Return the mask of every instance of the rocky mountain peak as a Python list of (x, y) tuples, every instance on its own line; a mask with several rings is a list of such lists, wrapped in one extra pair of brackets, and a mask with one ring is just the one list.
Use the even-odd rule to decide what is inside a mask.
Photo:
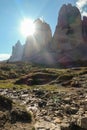
[(35, 32), (33, 36), (30, 36), (28, 37), (24, 46), (24, 50), (23, 57), (24, 60), (29, 59), (27, 60), (34, 58), (35, 56), (35, 59), (39, 57), (40, 53), (42, 53), (49, 48), (52, 37), (52, 34), (51, 29), (49, 25), (50, 24), (48, 24), (44, 21), (39, 18), (34, 21), (35, 27)]
[(61, 8), (59, 12), (58, 22), (57, 24), (53, 38), (54, 42), (54, 47), (53, 45), (54, 50), (59, 50), (64, 52), (65, 51), (75, 49), (75, 47), (79, 46), (78, 45), (83, 43), (82, 34), (82, 28), (81, 15), (78, 8), (74, 6), (73, 6), (70, 4), (66, 5), (64, 4)]
[(59, 12), (58, 22), (58, 26), (62, 28), (64, 28), (70, 25), (71, 24), (72, 24), (77, 20), (78, 16), (80, 20), (81, 19), (81, 15), (79, 9), (77, 7), (73, 6), (70, 4), (66, 5), (64, 4), (61, 8)]
[(34, 24), (40, 24), (44, 22), (45, 24), (45, 21), (40, 18), (37, 18), (34, 22)]
[(34, 21), (36, 32), (37, 34), (40, 30), (41, 32), (46, 31), (50, 31), (51, 34), (51, 29), (49, 25), (49, 24), (46, 23), (45, 20), (41, 19), (43, 18), (39, 18)]
[[(83, 20), (81, 20), (81, 14), (78, 8), (70, 4), (64, 4), (61, 8), (58, 15), (58, 20), (53, 37), (52, 36), (52, 32), (49, 24), (44, 21), (43, 18), (39, 18), (34, 21), (35, 27), (35, 32), (33, 36), (28, 36), (24, 45), (23, 47), (20, 42), (18, 40), (14, 47), (13, 45), (12, 55), (10, 59), (12, 61), (21, 61), (19, 60), (26, 61), (30, 61), (36, 63), (44, 64), (51, 63), (57, 64), (60, 62), (70, 62), (80, 60), (87, 59), (87, 53), (86, 48), (87, 50), (87, 43), (86, 45), (87, 39), (87, 17), (83, 17)], [(48, 62), (50, 61), (48, 60), (52, 61), (52, 62)]]
[(20, 41), (19, 39), (15, 45), (17, 47), (23, 46), (22, 45)]
[(20, 61), (22, 58), (23, 51), (23, 47), (20, 41), (18, 40), (16, 44), (12, 47), (12, 54), (9, 60), (9, 61), (13, 62), (16, 61)]

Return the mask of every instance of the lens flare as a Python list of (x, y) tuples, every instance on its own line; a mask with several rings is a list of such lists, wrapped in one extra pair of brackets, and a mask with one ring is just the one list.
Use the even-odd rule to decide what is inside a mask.
[(26, 37), (30, 35), (33, 35), (35, 32), (35, 26), (33, 22), (33, 20), (26, 18), (21, 22), (20, 27), (20, 31), (23, 36)]

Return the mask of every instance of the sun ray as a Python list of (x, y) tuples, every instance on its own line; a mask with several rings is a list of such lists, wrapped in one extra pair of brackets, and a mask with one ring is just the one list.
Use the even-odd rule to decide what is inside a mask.
[(26, 37), (30, 35), (33, 35), (35, 32), (35, 23), (34, 25), (33, 20), (26, 18), (21, 22), (20, 27), (20, 31), (23, 36)]

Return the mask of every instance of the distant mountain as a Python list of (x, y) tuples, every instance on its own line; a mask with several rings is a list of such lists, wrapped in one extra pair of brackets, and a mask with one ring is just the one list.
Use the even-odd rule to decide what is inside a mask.
[(65, 64), (69, 64), (70, 62), (74, 62), (87, 60), (87, 21), (87, 17), (83, 17), (83, 21), (81, 18), (81, 15), (79, 10), (77, 7), (73, 6), (70, 4), (66, 5), (63, 5), (60, 10), (59, 13), (58, 19), (54, 34), (52, 38), (52, 32), (50, 26), (44, 21), (40, 19), (35, 20), (34, 23), (36, 27), (36, 30), (33, 36), (28, 36), (24, 45), (22, 46), (20, 42), (21, 41), (18, 41), (12, 50), (12, 55), (9, 60), (10, 62), (17, 61), (29, 61), (35, 63), (45, 64), (50, 65), (57, 65), (58, 63)]
[(12, 54), (9, 60), (11, 62), (17, 61), (21, 61), (22, 59), (23, 51), (23, 47), (20, 41), (16, 41), (18, 42), (15, 44), (16, 45), (12, 47)]

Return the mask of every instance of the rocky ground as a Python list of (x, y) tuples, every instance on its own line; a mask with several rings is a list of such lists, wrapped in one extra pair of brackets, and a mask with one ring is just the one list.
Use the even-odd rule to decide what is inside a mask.
[[(14, 129), (21, 130), (87, 130), (87, 69), (86, 67), (82, 68), (60, 69), (53, 69), (49, 68), (39, 69), (36, 68), (31, 70), (30, 73), (26, 73), (22, 76), (22, 68), (19, 74), (19, 70), (14, 69), (14, 73), (18, 76), (14, 79), (6, 79), (11, 76), (8, 71), (8, 69), (6, 74), (6, 69), (7, 69), (5, 65), (4, 71), (1, 71), (3, 75), (5, 78), (4, 80), (0, 79), (0, 130), (16, 130)], [(24, 84), (28, 86), (24, 88), (24, 85), (22, 88), (20, 87)], [(7, 86), (11, 84), (10, 88)], [(7, 87), (3, 87), (4, 84)], [(20, 78), (19, 76), (20, 74), (21, 74)]]
[[(76, 87), (69, 88), (65, 90), (66, 89), (62, 89), (62, 91), (58, 90), (59, 91), (50, 91), (37, 89), (29, 90), (28, 89), (22, 90), (8, 89), (0, 89), (0, 95), (5, 95), (3, 96), (9, 97), (15, 102), (21, 105), (27, 106), (26, 107), (27, 111), (31, 111), (32, 114), (34, 118), (35, 122), (33, 123), (33, 127), (37, 130), (87, 130), (87, 75), (85, 75), (84, 78), (85, 79), (84, 81), (82, 76), (81, 79), (80, 84), (81, 86), (76, 88)], [(12, 130), (17, 129), (17, 130), (21, 129), (25, 130), (29, 130), (28, 125), (30, 124), (23, 125), (19, 125), (22, 123), (17, 124), (13, 123), (10, 127), (11, 128), (7, 127), (5, 130), (13, 128), (12, 129)], [(63, 87), (62, 85), (61, 87)], [(5, 125), (7, 125), (6, 123)]]

